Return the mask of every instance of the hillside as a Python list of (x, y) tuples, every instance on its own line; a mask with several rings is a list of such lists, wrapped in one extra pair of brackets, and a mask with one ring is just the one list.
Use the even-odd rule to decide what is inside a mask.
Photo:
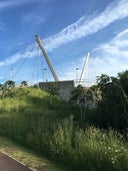
[[(114, 171), (121, 170), (128, 170), (128, 154), (127, 145), (124, 141), (122, 136), (118, 133), (116, 133), (112, 130), (107, 131), (101, 130), (92, 126), (87, 126), (86, 122), (81, 123), (81, 120), (79, 108), (61, 100), (58, 97), (52, 96), (47, 93), (35, 88), (15, 88), (7, 92), (4, 99), (0, 99), (0, 135), (8, 137), (12, 140), (32, 149), (41, 155), (45, 155), (49, 158), (62, 163), (70, 168), (78, 171), (86, 169), (92, 171), (90, 170), (98, 171), (102, 170), (106, 171), (110, 170)], [(90, 114), (88, 110), (84, 111), (86, 117)]]

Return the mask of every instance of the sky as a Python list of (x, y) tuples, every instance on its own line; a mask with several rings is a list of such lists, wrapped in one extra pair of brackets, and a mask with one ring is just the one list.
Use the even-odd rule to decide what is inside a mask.
[(128, 70), (128, 0), (53, 0), (0, 0), (0, 39), (1, 37), (0, 46), (0, 82), (2, 83), (10, 79), (18, 83), (24, 80), (29, 82), (50, 81), (54, 80), (49, 68), (41, 52), (35, 39), (35, 35), (39, 35), (40, 38), (47, 53), (58, 78), (60, 81), (65, 80), (79, 80), (88, 51), (90, 54), (89, 60), (86, 66), (85, 75), (85, 82), (94, 81), (95, 83), (96, 76), (100, 76), (102, 74), (106, 74), (110, 76), (117, 76), (117, 73)]

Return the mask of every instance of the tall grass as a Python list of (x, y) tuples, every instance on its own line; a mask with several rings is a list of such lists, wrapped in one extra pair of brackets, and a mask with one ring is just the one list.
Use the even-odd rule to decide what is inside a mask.
[(91, 127), (86, 128), (86, 130), (76, 129), (75, 127), (73, 130), (73, 122), (71, 118), (69, 120), (65, 120), (60, 126), (60, 122), (57, 128), (54, 133), (54, 136), (52, 137), (50, 145), (52, 156), (66, 163), (77, 170), (102, 171), (116, 171), (120, 170), (121, 171), (128, 170), (128, 151), (127, 146), (123, 141), (123, 137), (119, 134), (111, 130), (108, 132), (106, 132), (97, 128)]
[(6, 136), (11, 139), (29, 147), (35, 150), (41, 154), (45, 154), (54, 159), (55, 160), (60, 161), (69, 166), (75, 170), (103, 171), (123, 171), (128, 170), (128, 152), (127, 143), (123, 139), (121, 135), (111, 130), (106, 132), (97, 128), (91, 127), (82, 127), (82, 129), (76, 125), (73, 119), (73, 116), (70, 116), (71, 113), (76, 113), (77, 111), (68, 104), (62, 101), (56, 97), (53, 97), (48, 94), (37, 89), (27, 88), (25, 89), (14, 90), (16, 95), (12, 98), (7, 97), (4, 99), (0, 100), (0, 134)]

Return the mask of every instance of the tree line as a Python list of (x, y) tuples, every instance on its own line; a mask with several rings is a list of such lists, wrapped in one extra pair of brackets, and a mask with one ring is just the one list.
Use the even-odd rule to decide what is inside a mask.
[[(94, 98), (93, 97), (95, 96), (97, 100), (96, 101), (96, 105), (95, 109), (91, 109), (93, 110), (91, 116), (87, 118), (90, 123), (102, 128), (113, 128), (117, 130), (122, 131), (126, 130), (128, 126), (128, 70), (125, 71), (120, 73), (118, 73), (117, 77), (113, 77), (103, 74), (102, 75), (97, 77), (97, 81), (96, 85), (91, 86), (89, 89), (85, 90), (85, 88), (80, 85), (73, 90), (71, 99), (70, 100), (71, 103), (79, 105), (81, 109), (85, 107), (85, 103), (86, 105), (90, 99), (93, 103)], [(87, 116), (83, 117), (86, 118), (86, 117)]]

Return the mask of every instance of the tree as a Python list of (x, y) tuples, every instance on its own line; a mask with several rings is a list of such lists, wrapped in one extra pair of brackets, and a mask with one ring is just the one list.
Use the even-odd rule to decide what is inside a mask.
[(123, 89), (127, 96), (128, 96), (128, 70), (127, 70), (124, 72), (118, 73), (118, 76), (120, 85)]
[(15, 86), (15, 82), (11, 80), (6, 81), (4, 84), (0, 84), (2, 85), (0, 86), (2, 90), (2, 97), (4, 98), (6, 96), (14, 96), (14, 92), (12, 92), (12, 90)]
[(14, 88), (15, 86), (15, 82), (13, 80), (9, 80), (5, 82), (5, 88)]
[(21, 86), (27, 86), (28, 85), (27, 81), (22, 81), (21, 84)]
[(127, 99), (126, 101), (128, 95), (127, 92), (127, 87), (128, 87), (127, 83), (128, 81), (127, 76), (127, 72), (123, 72), (125, 73), (120, 73), (117, 78), (115, 77), (111, 77), (102, 74), (101, 76), (97, 78), (97, 88), (101, 93), (101, 99), (99, 102), (97, 110), (97, 115), (98, 117), (96, 122), (102, 127), (109, 128), (107, 127), (112, 127), (116, 129), (121, 130), (126, 129), (128, 125), (128, 104)]
[(86, 88), (81, 85), (79, 85), (72, 91), (70, 101), (71, 103), (79, 105), (79, 106), (88, 107), (89, 104), (93, 102), (93, 92), (91, 88)]
[(74, 89), (71, 94), (71, 97), (69, 101), (71, 103), (79, 106), (80, 110), (81, 118), (81, 123), (84, 119), (85, 121), (85, 111), (88, 106), (89, 108), (89, 103), (92, 103), (93, 99), (93, 95), (91, 90), (87, 88), (87, 89), (82, 86), (83, 85), (79, 85), (75, 88)]
[(81, 106), (85, 106), (85, 93), (84, 88), (80, 85), (79, 85), (75, 88), (74, 89), (71, 93), (71, 95), (70, 102), (74, 104), (80, 105)]

